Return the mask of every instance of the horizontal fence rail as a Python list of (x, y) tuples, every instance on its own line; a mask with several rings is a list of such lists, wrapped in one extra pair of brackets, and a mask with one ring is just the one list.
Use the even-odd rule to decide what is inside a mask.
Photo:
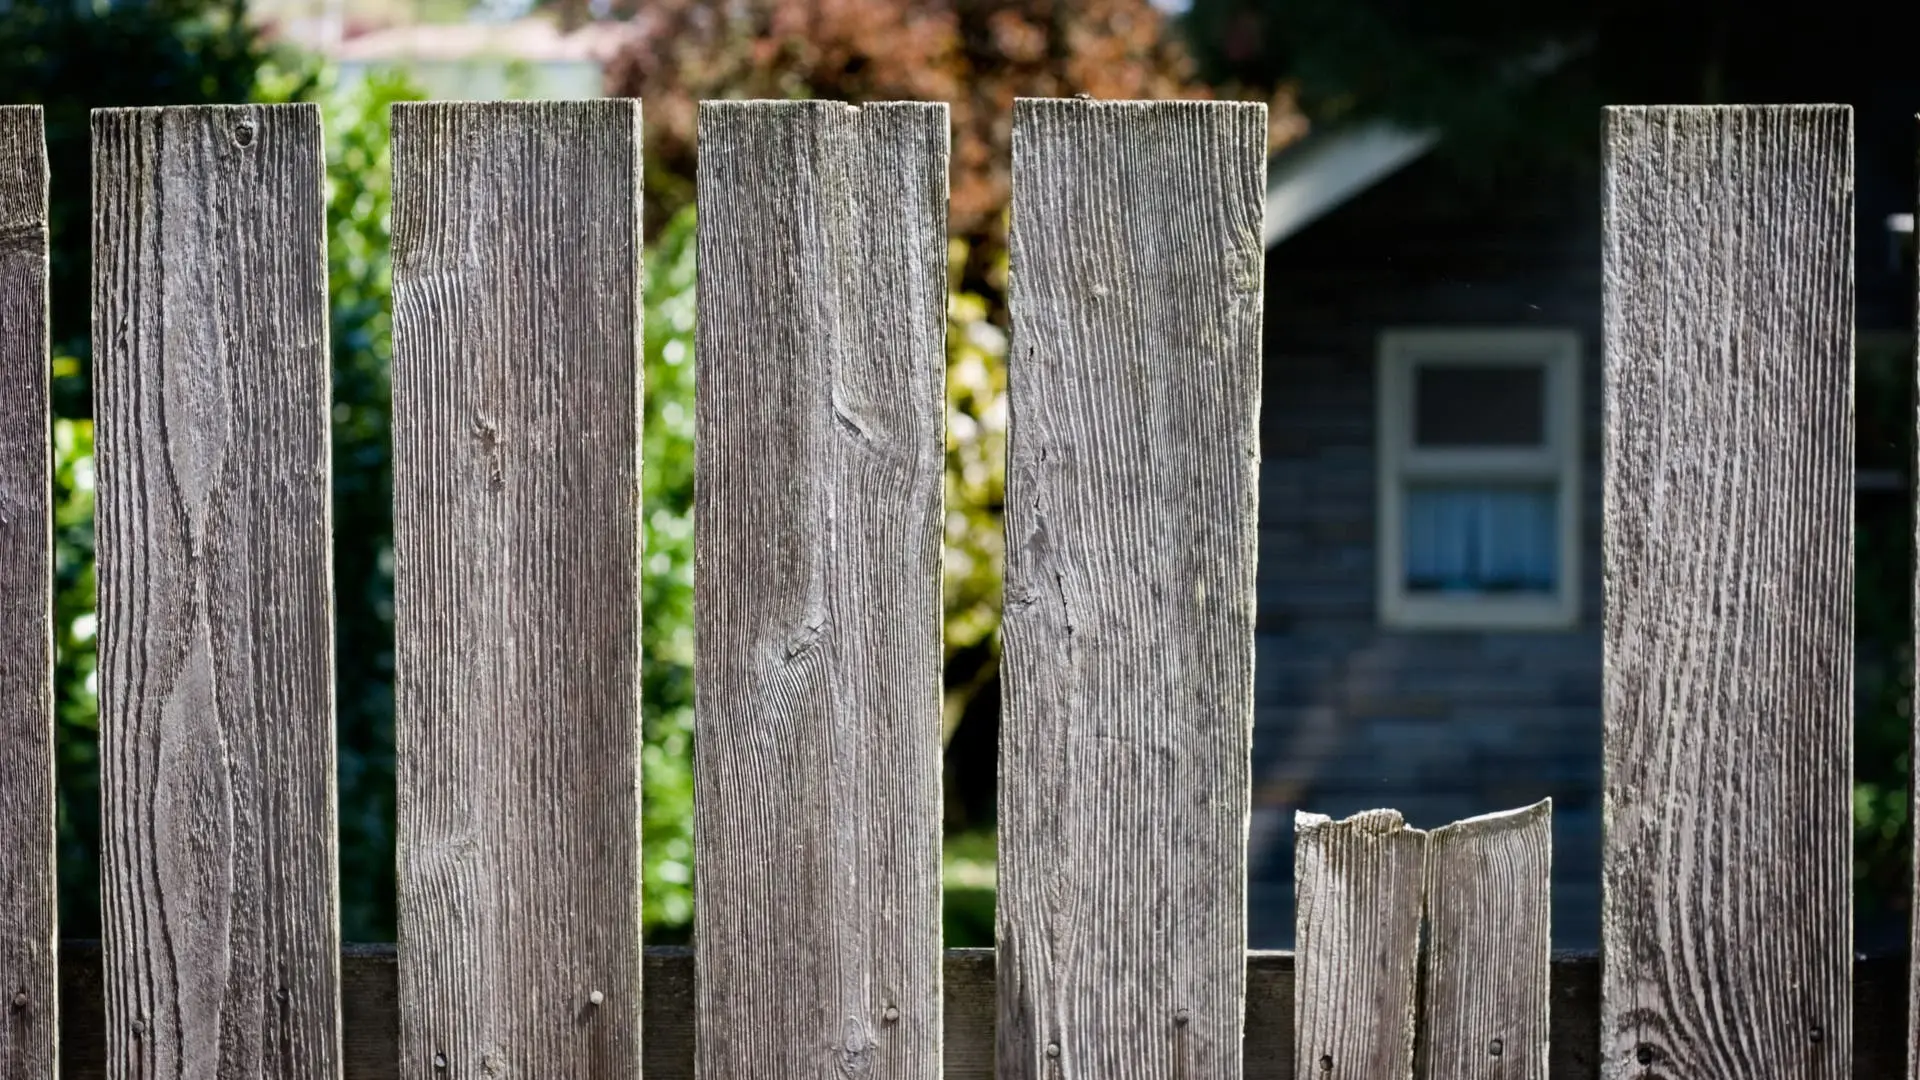
[[(419, 1074), (398, 1069), (398, 962), (393, 946), (352, 946), (342, 959), (345, 1080), (399, 1080)], [(946, 950), (943, 961), (943, 1074), (946, 1080), (993, 1080), (996, 1017), (995, 958), (992, 949)], [(644, 957), (644, 1075), (650, 1080), (694, 1080), (695, 958), (690, 948), (648, 948)], [(1243, 959), (1246, 987), (1244, 1059), (1246, 1080), (1295, 1080), (1293, 1035), (1295, 956), (1282, 952), (1251, 952)], [(1552, 961), (1549, 1075), (1555, 1080), (1599, 1080), (1598, 1060), (1600, 961), (1595, 954), (1561, 954)], [(1893, 956), (1862, 960), (1856, 967), (1855, 1027), (1858, 1032), (1853, 1077), (1878, 1080), (1905, 1075), (1906, 957)], [(100, 957), (94, 943), (68, 942), (60, 961), (62, 1080), (98, 1080), (104, 1076)], [(1297, 1080), (1315, 1080), (1324, 1073), (1308, 1072)]]
[(948, 116), (931, 104), (709, 103), (701, 114), (696, 591), (696, 949), (642, 950), (640, 921), (642, 260), (639, 102), (401, 105), (394, 114), (394, 409), (399, 949), (338, 944), (326, 247), (319, 112), (309, 105), (106, 110), (94, 114), (93, 209), (104, 941), (55, 949), (46, 166), (40, 110), (0, 107), (0, 1078), (759, 1080), (763, 1076), (1151, 1080), (1891, 1077), (1907, 1070), (1909, 959), (1851, 957), (1853, 150), (1850, 113), (1835, 107), (1610, 110), (1604, 137), (1604, 957), (1548, 957), (1549, 804), (1417, 829), (1392, 810), (1298, 819), (1299, 955), (1245, 952), (1263, 271), (1261, 107), (1226, 103), (1018, 102), (1013, 137), (1004, 693), (996, 950), (940, 951), (940, 609)]

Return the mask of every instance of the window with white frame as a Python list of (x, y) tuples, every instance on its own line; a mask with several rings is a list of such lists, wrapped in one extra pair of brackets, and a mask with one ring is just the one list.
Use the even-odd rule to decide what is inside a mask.
[(1443, 629), (1547, 629), (1573, 626), (1578, 614), (1579, 355), (1577, 334), (1568, 330), (1492, 329), (1488, 330), (1396, 330), (1381, 335), (1378, 360), (1379, 518), (1379, 603), (1382, 620), (1392, 627)]

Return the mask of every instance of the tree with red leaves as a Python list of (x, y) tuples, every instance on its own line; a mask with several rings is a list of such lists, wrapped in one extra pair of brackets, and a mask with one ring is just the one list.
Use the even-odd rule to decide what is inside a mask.
[[(644, 97), (652, 145), (647, 180), (651, 221), (661, 222), (692, 199), (697, 102), (710, 98), (823, 98), (858, 103), (888, 100), (946, 101), (951, 106), (953, 130), (950, 229), (967, 247), (961, 284), (998, 302), (1003, 293), (1004, 218), (1010, 187), (1010, 127), (1014, 98), (1088, 95), (1103, 99), (1207, 98), (1219, 92), (1198, 80), (1193, 64), (1162, 13), (1145, 0), (940, 0), (657, 0), (634, 11), (635, 36), (609, 66), (608, 93)], [(1284, 92), (1272, 98), (1272, 141), (1276, 147), (1304, 131), (1304, 121)]]

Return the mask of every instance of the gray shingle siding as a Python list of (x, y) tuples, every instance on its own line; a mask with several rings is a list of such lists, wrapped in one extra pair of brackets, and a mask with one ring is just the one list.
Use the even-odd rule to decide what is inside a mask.
[[(1551, 796), (1555, 799), (1554, 936), (1558, 947), (1591, 947), (1597, 940), (1599, 901), (1601, 670), (1599, 542), (1600, 450), (1598, 184), (1591, 176), (1484, 191), (1456, 180), (1444, 162), (1427, 160), (1382, 184), (1269, 253), (1253, 775), (1251, 931), (1254, 947), (1288, 947), (1292, 937), (1292, 814), (1297, 808), (1338, 815), (1383, 805), (1399, 809), (1422, 828)], [(1399, 632), (1382, 627), (1376, 604), (1375, 344), (1381, 330), (1411, 326), (1534, 326), (1571, 328), (1581, 333), (1582, 487), (1580, 623), (1568, 632)]]

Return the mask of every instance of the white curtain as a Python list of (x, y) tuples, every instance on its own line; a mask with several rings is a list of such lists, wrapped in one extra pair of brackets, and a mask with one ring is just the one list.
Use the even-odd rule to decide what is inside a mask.
[(1550, 487), (1516, 487), (1449, 485), (1411, 487), (1406, 496), (1404, 530), (1404, 557), (1407, 589), (1418, 591), (1491, 593), (1552, 592), (1556, 583), (1558, 550), (1556, 492)]

